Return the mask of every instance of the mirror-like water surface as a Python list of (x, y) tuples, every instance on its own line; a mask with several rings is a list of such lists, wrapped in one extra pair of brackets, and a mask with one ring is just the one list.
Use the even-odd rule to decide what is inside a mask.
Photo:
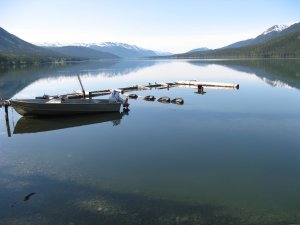
[[(300, 60), (214, 61), (161, 61), (141, 60), (135, 61), (94, 62), (62, 66), (50, 66), (22, 71), (3, 72), (0, 76), (0, 98), (30, 98), (47, 94), (53, 95), (73, 92), (80, 89), (76, 75), (80, 75), (86, 90), (97, 90), (160, 82), (170, 82), (189, 79), (240, 84), (240, 90), (205, 89), (205, 95), (194, 94), (195, 89), (177, 87), (169, 90), (152, 90), (135, 93), (145, 96), (151, 94), (157, 97), (167, 96), (171, 98), (182, 97), (185, 101), (185, 105), (165, 104), (140, 100), (130, 100), (130, 110), (128, 114), (124, 113), (58, 118), (22, 118), (10, 108), (8, 125), (2, 107), (0, 116), (0, 224), (38, 224), (75, 224), (156, 224), (295, 224), (300, 223), (300, 132)], [(35, 193), (27, 201), (23, 199), (28, 193)]]

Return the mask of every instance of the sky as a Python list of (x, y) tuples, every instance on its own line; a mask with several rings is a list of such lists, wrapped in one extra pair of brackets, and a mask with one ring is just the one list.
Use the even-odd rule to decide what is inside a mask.
[(55, 42), (66, 43), (81, 43), (120, 42), (137, 45), (144, 48), (175, 53), (185, 52), (198, 47), (218, 48), (242, 40), (255, 37), (268, 28), (276, 24), (289, 24), (300, 22), (300, 0), (294, 0), (166, 0), (37, 0), (0, 0), (0, 26), (9, 32), (31, 43)]

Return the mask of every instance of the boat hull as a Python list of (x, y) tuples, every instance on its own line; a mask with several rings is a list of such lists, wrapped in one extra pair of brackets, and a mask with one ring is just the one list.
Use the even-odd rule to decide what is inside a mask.
[(121, 103), (115, 102), (110, 102), (109, 100), (95, 99), (68, 99), (64, 101), (58, 100), (31, 99), (25, 99), (23, 100), (11, 100), (10, 103), (13, 108), (20, 114), (24, 116), (41, 115), (49, 116), (50, 115), (70, 115), (89, 114), (105, 112), (116, 112), (120, 110)]

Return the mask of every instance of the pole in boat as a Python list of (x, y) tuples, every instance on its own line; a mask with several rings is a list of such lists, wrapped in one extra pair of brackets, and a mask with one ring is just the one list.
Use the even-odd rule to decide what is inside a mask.
[(80, 85), (82, 89), (83, 94), (83, 98), (87, 97), (85, 95), (85, 90), (84, 89), (79, 75), (77, 75)]

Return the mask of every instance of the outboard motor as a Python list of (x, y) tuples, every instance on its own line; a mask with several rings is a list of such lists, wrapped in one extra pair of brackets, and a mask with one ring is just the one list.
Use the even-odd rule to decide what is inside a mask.
[(125, 100), (121, 97), (119, 92), (117, 90), (113, 90), (109, 98), (109, 101), (114, 102), (118, 102), (122, 104), (124, 108), (128, 108), (129, 104), (128, 102), (128, 98), (125, 99)]

